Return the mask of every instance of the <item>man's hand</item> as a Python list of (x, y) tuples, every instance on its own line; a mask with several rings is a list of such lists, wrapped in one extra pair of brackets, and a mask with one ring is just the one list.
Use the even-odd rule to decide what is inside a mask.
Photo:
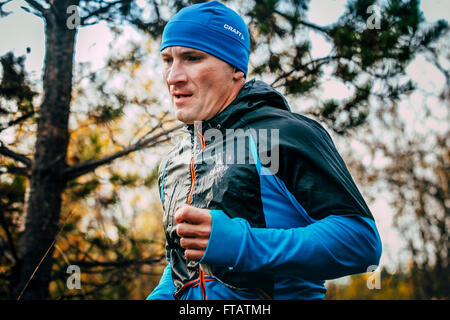
[(181, 239), (179, 244), (185, 249), (185, 256), (188, 260), (199, 261), (203, 256), (207, 247), (211, 231), (212, 221), (212, 217), (210, 213), (210, 210), (197, 208), (189, 205), (185, 205), (177, 210), (174, 217), (177, 224), (176, 232)]

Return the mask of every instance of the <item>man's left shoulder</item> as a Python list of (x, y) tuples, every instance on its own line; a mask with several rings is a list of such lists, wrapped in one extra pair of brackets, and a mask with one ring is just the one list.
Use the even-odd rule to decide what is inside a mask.
[(315, 120), (304, 115), (285, 110), (267, 106), (263, 106), (245, 116), (242, 120), (247, 128), (256, 129), (278, 129), (284, 135), (289, 135), (306, 137), (311, 135), (315, 136), (330, 138), (324, 127)]

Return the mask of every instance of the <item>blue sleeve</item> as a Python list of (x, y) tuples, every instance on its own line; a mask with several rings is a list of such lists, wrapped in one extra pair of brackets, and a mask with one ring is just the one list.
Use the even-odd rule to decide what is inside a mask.
[(174, 284), (173, 283), (171, 270), (171, 266), (170, 261), (169, 263), (164, 270), (158, 285), (149, 295), (146, 300), (174, 300), (173, 292), (174, 293), (176, 289), (176, 288)]
[(336, 278), (351, 274), (367, 272), (367, 268), (372, 265), (378, 265), (381, 254), (381, 242), (375, 224), (372, 219), (355, 216), (340, 216), (330, 215), (305, 227), (286, 229), (252, 228), (245, 219), (237, 218), (231, 219), (222, 210), (212, 210), (212, 229), (207, 248), (201, 262), (213, 266), (226, 266), (238, 272), (247, 272), (256, 271), (273, 273), (296, 274), (306, 279), (317, 280), (323, 280)]

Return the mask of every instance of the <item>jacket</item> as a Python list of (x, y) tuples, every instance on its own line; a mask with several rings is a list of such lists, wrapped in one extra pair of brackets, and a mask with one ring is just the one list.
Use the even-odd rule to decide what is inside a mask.
[[(322, 299), (326, 292), (324, 280), (367, 271), (368, 266), (378, 265), (381, 254), (381, 241), (371, 213), (326, 130), (317, 122), (302, 115), (291, 112), (287, 102), (281, 94), (263, 82), (253, 80), (246, 83), (232, 103), (212, 119), (185, 126), (186, 137), (176, 145), (160, 163), (158, 182), (164, 212), (163, 221), (166, 238), (167, 266), (157, 287), (147, 299)], [(206, 251), (200, 262), (186, 261), (176, 230), (173, 214), (184, 204), (210, 209), (212, 217), (212, 230)]]

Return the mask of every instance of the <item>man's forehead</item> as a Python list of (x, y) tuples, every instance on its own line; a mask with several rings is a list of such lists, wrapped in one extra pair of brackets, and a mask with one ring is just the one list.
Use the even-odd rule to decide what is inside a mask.
[(172, 47), (168, 47), (161, 51), (161, 56), (173, 55), (180, 54), (198, 53), (209, 54), (205, 52), (197, 49), (187, 47), (179, 46), (170, 46)]

